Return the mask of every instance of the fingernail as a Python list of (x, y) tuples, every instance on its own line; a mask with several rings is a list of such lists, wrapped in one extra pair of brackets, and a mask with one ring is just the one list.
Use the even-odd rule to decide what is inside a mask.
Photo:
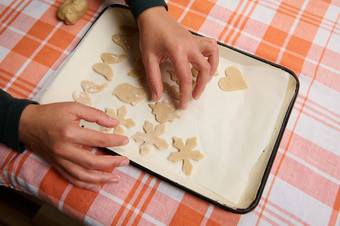
[(200, 98), (202, 93), (197, 94), (197, 92), (195, 92), (194, 99), (197, 100)]
[(89, 189), (95, 192), (99, 193), (100, 191), (100, 186), (94, 186), (96, 185), (89, 187)]
[(128, 144), (129, 143), (129, 139), (124, 139), (123, 144), (124, 145)]
[(119, 122), (120, 121), (114, 118), (109, 117), (109, 119), (113, 122), (118, 124)]
[(188, 105), (188, 103), (181, 103), (181, 107), (184, 111), (187, 107)]
[(109, 180), (108, 183), (118, 183), (120, 179), (120, 177), (119, 176), (115, 176), (115, 177)]
[(157, 100), (157, 96), (156, 92), (152, 91), (152, 101), (156, 101)]
[(129, 165), (129, 160), (123, 160), (120, 164), (120, 166), (125, 166)]

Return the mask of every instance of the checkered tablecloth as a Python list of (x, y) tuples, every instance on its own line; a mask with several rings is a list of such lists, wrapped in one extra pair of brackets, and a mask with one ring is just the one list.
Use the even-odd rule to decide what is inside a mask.
[[(274, 224), (281, 225), (340, 225), (340, 26), (340, 1), (300, 0), (290, 1), (258, 0), (238, 1), (216, 0), (168, 0), (169, 13), (183, 25), (189, 29), (291, 69), (298, 75), (301, 84), (300, 91), (262, 197), (256, 209), (245, 215), (241, 215), (230, 213), (179, 189), (134, 167), (130, 166), (114, 170), (122, 179), (118, 185), (106, 184), (99, 193), (80, 189), (69, 184), (56, 173), (51, 167), (30, 151), (19, 154), (0, 144), (0, 183), (32, 194), (54, 205), (61, 211), (86, 224), (109, 224), (204, 225), (270, 225)], [(0, 0), (0, 87), (17, 98), (32, 98), (37, 94), (48, 78), (54, 75), (57, 68), (70, 54), (72, 50), (103, 9), (114, 1), (89, 0), (89, 9), (85, 15), (76, 25), (67, 26), (56, 19), (56, 13), (61, 1), (43, 0), (20, 0), (14, 1)]]

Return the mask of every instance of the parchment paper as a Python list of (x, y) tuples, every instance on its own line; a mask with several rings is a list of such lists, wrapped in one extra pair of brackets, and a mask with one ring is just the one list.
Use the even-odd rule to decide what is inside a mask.
[[(220, 46), (220, 61), (218, 69), (219, 76), (215, 76), (207, 86), (205, 91), (198, 101), (193, 100), (189, 103), (188, 110), (179, 112), (181, 118), (166, 124), (166, 134), (160, 136), (168, 141), (169, 146), (168, 150), (159, 150), (153, 146), (149, 154), (142, 157), (139, 153), (139, 145), (131, 137), (129, 144), (123, 147), (114, 147), (110, 149), (167, 178), (220, 203), (229, 205), (233, 208), (239, 207), (249, 182), (249, 176), (262, 153), (271, 141), (285, 97), (290, 77), (289, 73), (256, 60), (224, 47)], [(146, 100), (132, 106), (122, 102), (111, 94), (117, 85), (127, 82), (138, 87), (148, 87), (126, 74), (134, 67), (135, 58), (140, 56), (138, 48), (138, 37), (133, 37), (134, 43), (133, 49), (126, 60), (118, 64), (110, 65), (114, 71), (114, 78), (110, 82), (92, 70), (92, 65), (101, 61), (100, 54), (106, 52), (118, 54), (125, 54), (124, 50), (110, 40), (112, 35), (120, 32), (120, 25), (136, 26), (132, 16), (127, 9), (113, 8), (107, 10), (97, 21), (56, 76), (41, 94), (40, 98), (41, 103), (49, 103), (67, 101), (72, 101), (72, 91), (82, 91), (80, 84), (82, 80), (90, 80), (99, 83), (109, 82), (109, 87), (104, 91), (97, 94), (89, 94), (92, 98), (96, 108), (103, 110), (107, 107), (117, 109), (124, 104), (128, 110), (127, 118), (133, 118), (137, 126), (125, 130), (128, 137), (142, 130), (145, 120), (157, 124), (148, 104), (153, 102)], [(170, 153), (178, 150), (172, 146), (172, 136), (180, 137), (185, 142), (187, 138), (197, 137), (198, 145), (194, 150), (199, 150), (206, 156), (198, 162), (192, 161), (194, 168), (191, 176), (186, 176), (182, 171), (182, 163), (173, 163), (167, 160)], [(218, 86), (218, 80), (225, 76), (224, 71), (227, 66), (235, 66), (239, 68), (248, 84), (248, 89), (231, 92), (224, 92)], [(163, 81), (171, 82), (169, 75), (166, 71), (173, 68), (169, 62), (161, 66)], [(85, 126), (99, 131), (99, 126), (83, 122)], [(163, 94), (161, 100), (168, 99), (167, 95)]]

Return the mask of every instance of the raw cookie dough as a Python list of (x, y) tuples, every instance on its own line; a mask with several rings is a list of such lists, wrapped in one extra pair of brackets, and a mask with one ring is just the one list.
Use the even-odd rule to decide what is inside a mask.
[[(198, 71), (193, 67), (191, 68), (191, 72), (193, 76), (193, 77), (197, 78), (198, 74)], [(212, 76), (218, 76), (219, 74), (220, 73), (216, 70), (215, 74)]]
[(178, 86), (173, 86), (167, 83), (168, 82), (163, 82), (163, 92), (167, 94), (171, 97), (178, 100), (180, 99), (180, 95)]
[(122, 101), (131, 105), (134, 106), (141, 101), (145, 99), (147, 95), (146, 91), (142, 88), (140, 88), (134, 87), (134, 86), (127, 83), (123, 83), (123, 84), (118, 85), (112, 94), (116, 96)]
[(226, 68), (225, 73), (226, 77), (221, 78), (218, 83), (220, 88), (225, 91), (233, 91), (242, 89), (246, 89), (248, 87), (246, 82), (242, 74), (239, 69), (233, 66)]
[(147, 121), (145, 121), (143, 128), (145, 132), (146, 133), (138, 132), (134, 135), (132, 137), (136, 142), (141, 143), (142, 143), (140, 147), (140, 154), (143, 155), (147, 154), (150, 150), (152, 145), (156, 146), (159, 150), (160, 150), (168, 148), (168, 144), (167, 144), (166, 140), (159, 137), (161, 135), (165, 132), (165, 124), (158, 124), (158, 125), (154, 127), (154, 126), (151, 122)]
[(130, 76), (134, 78), (140, 77), (141, 75), (141, 74), (140, 70), (136, 69), (132, 69), (128, 74)]
[(87, 0), (66, 0), (59, 8), (57, 15), (57, 17), (61, 20), (66, 24), (74, 24), (84, 15), (88, 8), (88, 4)]
[[(167, 71), (170, 75), (171, 80), (175, 82), (179, 85), (180, 81), (179, 81), (177, 76), (175, 72), (176, 71), (167, 70)], [(193, 90), (196, 85), (196, 82), (194, 78), (192, 81), (192, 88)]]
[(104, 63), (111, 64), (119, 63), (125, 59), (126, 57), (126, 55), (121, 55), (110, 53), (102, 53), (101, 55), (101, 59), (102, 59)]
[(105, 62), (103, 63), (97, 63), (93, 65), (93, 70), (102, 75), (108, 80), (111, 81), (113, 78), (114, 73), (110, 66), (106, 63)]
[(102, 92), (108, 85), (108, 83), (105, 83), (98, 85), (91, 81), (87, 80), (83, 80), (81, 83), (81, 86), (86, 93), (95, 93)]
[(137, 57), (135, 60), (135, 67), (137, 67), (133, 69), (127, 74), (130, 76), (134, 78), (140, 77), (144, 76), (145, 78), (145, 70), (144, 65), (142, 59)]
[(93, 104), (92, 105), (92, 100), (90, 96), (85, 92), (81, 91), (74, 91), (72, 94), (72, 96), (75, 101), (88, 106), (92, 106)]
[(177, 83), (178, 85), (179, 83), (179, 81), (177, 76), (175, 72), (176, 71), (167, 70), (167, 71), (170, 75), (171, 80)]
[(187, 139), (185, 146), (181, 138), (173, 137), (173, 146), (177, 148), (179, 152), (172, 152), (168, 158), (168, 160), (169, 160), (173, 162), (183, 161), (182, 171), (188, 175), (191, 175), (193, 167), (190, 161), (192, 159), (196, 161), (197, 161), (203, 158), (204, 156), (201, 152), (196, 150), (195, 151), (191, 150), (196, 147), (197, 143), (197, 138), (195, 137)]
[(152, 112), (155, 116), (157, 121), (161, 123), (170, 122), (174, 121), (176, 118), (180, 118), (180, 115), (179, 117), (178, 112), (174, 104), (165, 100), (166, 101), (158, 102), (155, 104), (149, 104), (150, 108), (152, 108)]
[(192, 76), (196, 78), (197, 78), (198, 74), (198, 72), (193, 66), (191, 69)]
[[(109, 108), (105, 108), (105, 113), (112, 118), (119, 120), (119, 125), (116, 126), (113, 133), (121, 135), (124, 134), (124, 130), (122, 126), (125, 126), (126, 128), (130, 128), (136, 125), (134, 121), (131, 119), (126, 119), (125, 117), (127, 114), (127, 110), (125, 106), (123, 106), (118, 109), (117, 110), (117, 115), (114, 109)], [(110, 128), (102, 127), (102, 130), (105, 131), (109, 131), (112, 129)]]
[(112, 37), (112, 39), (113, 41), (124, 49), (124, 51), (129, 52), (131, 48), (132, 44), (128, 38), (127, 39), (126, 35), (118, 34), (114, 34)]
[(125, 133), (124, 128), (120, 126), (116, 126), (114, 129), (114, 134), (119, 135), (124, 135)]

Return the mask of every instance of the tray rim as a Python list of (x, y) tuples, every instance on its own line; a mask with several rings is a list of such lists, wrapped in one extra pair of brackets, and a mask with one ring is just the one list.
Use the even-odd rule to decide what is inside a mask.
[[(283, 121), (279, 131), (269, 158), (262, 177), (261, 182), (259, 186), (254, 200), (250, 203), (248, 207), (244, 208), (234, 208), (220, 203), (216, 201), (186, 187), (159, 174), (133, 161), (129, 161), (131, 165), (140, 169), (151, 175), (152, 175), (172, 185), (213, 204), (224, 210), (238, 214), (245, 214), (251, 212), (258, 205), (261, 198), (267, 181), (280, 144), (290, 116), (299, 91), (300, 85), (299, 79), (293, 71), (283, 66), (270, 61), (234, 47), (225, 44), (217, 41), (217, 44), (221, 46), (237, 52), (244, 55), (274, 67), (282, 70), (288, 73), (295, 80), (296, 84), (294, 92), (292, 97), (288, 105), (287, 110), (284, 115)], [(106, 7), (100, 12), (98, 16), (95, 20), (90, 26), (81, 39), (72, 50), (73, 53), (95, 24), (100, 17), (109, 9), (114, 8), (121, 8), (129, 10), (131, 9), (127, 6), (119, 4), (113, 4)], [(113, 151), (106, 148), (98, 148), (111, 155), (120, 155)], [(189, 30), (193, 35), (204, 36), (195, 32)], [(65, 63), (68, 61), (66, 59)]]

